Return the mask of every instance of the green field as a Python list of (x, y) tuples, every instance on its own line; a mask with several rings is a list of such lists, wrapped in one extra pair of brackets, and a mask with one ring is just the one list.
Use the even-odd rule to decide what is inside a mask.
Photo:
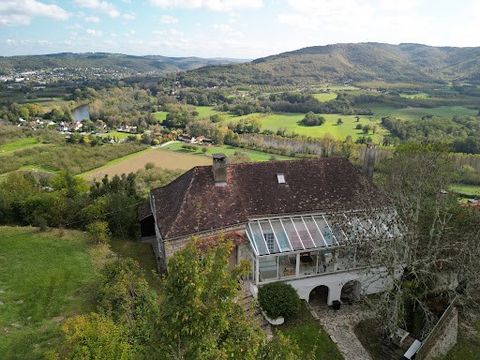
[(318, 93), (313, 95), (315, 99), (316, 99), (321, 102), (327, 102), (333, 100), (337, 98), (337, 94), (333, 92), (326, 92), (324, 93)]
[(84, 237), (81, 232), (72, 231), (39, 233), (33, 228), (0, 227), (0, 336), (0, 359), (39, 359), (44, 351), (49, 350), (58, 342), (59, 324), (65, 316), (92, 310), (91, 294), (95, 273)]
[(137, 136), (139, 135), (124, 132), (114, 131), (110, 131), (107, 133), (103, 133), (99, 136), (104, 137), (110, 136), (111, 137), (118, 138), (119, 140), (123, 140), (127, 138), (132, 135), (139, 137)]
[(208, 150), (204, 154), (201, 150), (204, 146), (197, 146), (198, 150), (196, 151), (190, 151), (181, 147), (186, 143), (178, 142), (174, 142), (162, 148), (164, 149), (190, 154), (197, 156), (209, 156), (215, 153), (222, 153), (228, 156), (231, 156), (235, 154), (235, 152), (240, 152), (248, 156), (251, 160), (256, 161), (265, 161), (269, 160), (273, 157), (277, 159), (281, 160), (292, 159), (285, 156), (269, 154), (264, 152), (240, 148), (228, 145), (216, 146), (212, 146), (204, 147)]
[(0, 154), (2, 153), (11, 152), (22, 149), (38, 145), (40, 145), (35, 137), (25, 137), (23, 138), (19, 138), (1, 145), (0, 146)]
[[(355, 116), (349, 115), (327, 114), (321, 114), (327, 120), (323, 125), (317, 126), (305, 126), (299, 125), (299, 121), (303, 120), (304, 114), (277, 113), (268, 115), (261, 117), (262, 130), (266, 129), (276, 131), (281, 128), (285, 128), (289, 132), (294, 132), (301, 135), (312, 137), (321, 137), (329, 134), (336, 138), (343, 140), (348, 136), (352, 136), (353, 140), (365, 135), (362, 131), (354, 128), (357, 124)], [(377, 118), (371, 120), (367, 117), (361, 116), (359, 123), (362, 125), (372, 125), (377, 124), (378, 130), (374, 135), (371, 131), (368, 135), (376, 142), (380, 142), (384, 135), (388, 133), (381, 127)], [(337, 121), (340, 117), (344, 123), (337, 126)]]
[(426, 93), (420, 92), (418, 93), (400, 93), (400, 96), (404, 98), (411, 99), (426, 99), (430, 98), (430, 95)]
[(380, 118), (386, 116), (391, 116), (406, 120), (416, 120), (420, 119), (424, 116), (430, 115), (442, 118), (451, 118), (455, 116), (476, 116), (479, 111), (460, 106), (445, 106), (430, 108), (418, 108), (410, 107), (397, 109), (383, 106), (374, 106), (370, 109), (374, 112), (375, 116)]
[(162, 111), (157, 112), (153, 113), (154, 118), (159, 122), (163, 122), (165, 120), (168, 113), (169, 112)]
[(454, 184), (450, 187), (451, 191), (452, 191), (462, 195), (471, 196), (471, 197), (478, 196), (480, 197), (480, 186), (478, 185), (455, 184)]

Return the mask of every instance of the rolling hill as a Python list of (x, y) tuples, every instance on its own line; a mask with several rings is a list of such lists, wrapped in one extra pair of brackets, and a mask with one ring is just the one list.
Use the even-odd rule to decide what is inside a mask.
[(406, 44), (394, 45), (379, 43), (358, 43), (356, 44), (339, 44), (310, 47), (257, 59), (249, 63), (239, 64), (232, 64), (225, 66), (209, 66), (198, 69), (181, 76), (194, 81), (208, 81), (214, 84), (231, 84), (238, 83), (280, 85), (326, 82), (335, 83), (340, 83), (379, 80), (389, 82), (440, 83), (450, 81), (456, 81), (480, 83), (480, 47), (472, 48), (437, 47), (416, 44)]
[(242, 60), (219, 58), (179, 57), (169, 57), (156, 55), (142, 56), (108, 53), (57, 53), (59, 54), (36, 55), (0, 57), (0, 74), (8, 74), (12, 72), (18, 72), (62, 68), (70, 69), (87, 68), (107, 68), (118, 71), (134, 73), (151, 73), (164, 74), (173, 72), (190, 70), (205, 66), (220, 65), (243, 61)]

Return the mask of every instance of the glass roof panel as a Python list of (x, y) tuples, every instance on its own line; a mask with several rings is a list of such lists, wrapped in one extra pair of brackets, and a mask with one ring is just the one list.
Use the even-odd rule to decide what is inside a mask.
[(246, 230), (247, 236), (251, 245), (254, 250), (254, 251), (258, 256), (258, 251), (254, 240), (253, 237), (252, 232), (250, 230), (250, 226), (247, 226)]
[(327, 245), (326, 244), (321, 233), (314, 220), (312, 216), (306, 216), (303, 218), (308, 229), (317, 247), (324, 247)]
[(316, 245), (313, 240), (311, 235), (304, 223), (302, 219), (302, 217), (295, 217), (297, 218), (292, 218), (293, 221), (296, 229), (301, 238), (305, 248), (314, 248), (317, 246)]
[(336, 234), (331, 226), (328, 225), (325, 218), (322, 216), (314, 216), (315, 221), (321, 231), (326, 243), (329, 247), (336, 243), (335, 242)]
[(274, 232), (280, 246), (282, 252), (288, 251), (292, 251), (293, 250), (290, 245), (286, 234), (280, 222), (281, 221), (277, 219), (275, 220), (271, 220), (271, 224), (273, 228)]
[(257, 221), (253, 222), (250, 222), (249, 224), (253, 235), (253, 239), (257, 248), (259, 255), (264, 255), (269, 254), (269, 252), (266, 246), (265, 241), (263, 237), (263, 234), (259, 226)]
[(290, 242), (295, 250), (299, 250), (304, 249), (303, 243), (302, 242), (292, 222), (291, 218), (282, 218), (281, 221), (288, 237), (290, 240)]
[(271, 227), (269, 222), (267, 221), (261, 221), (259, 222), (262, 233), (266, 243), (267, 243), (268, 247), (270, 253), (276, 253), (280, 252), (280, 250), (272, 228)]

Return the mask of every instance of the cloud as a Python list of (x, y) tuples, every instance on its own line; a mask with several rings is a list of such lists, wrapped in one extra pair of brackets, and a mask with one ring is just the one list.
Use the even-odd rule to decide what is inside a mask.
[(160, 19), (160, 22), (163, 24), (174, 24), (178, 23), (179, 20), (175, 17), (168, 15), (162, 15)]
[(124, 13), (123, 15), (122, 13), (122, 18), (125, 20), (134, 20), (136, 17), (135, 13)]
[(0, 26), (15, 25), (28, 25), (34, 17), (47, 17), (56, 20), (66, 20), (69, 16), (68, 12), (56, 5), (52, 4), (46, 4), (36, 0), (2, 0), (0, 3)]
[(75, 0), (75, 4), (80, 7), (84, 8), (93, 9), (104, 13), (114, 18), (120, 16), (120, 12), (117, 9), (113, 4), (106, 1), (98, 0)]
[(102, 32), (98, 30), (92, 29), (87, 29), (86, 32), (88, 35), (96, 37), (100, 37), (102, 34)]
[(85, 21), (89, 23), (96, 23), (100, 22), (100, 18), (96, 16), (90, 16), (85, 18)]
[(259, 8), (263, 6), (263, 0), (149, 0), (152, 5), (164, 8), (177, 8), (196, 9), (203, 8), (214, 11), (229, 11), (241, 9), (246, 9)]

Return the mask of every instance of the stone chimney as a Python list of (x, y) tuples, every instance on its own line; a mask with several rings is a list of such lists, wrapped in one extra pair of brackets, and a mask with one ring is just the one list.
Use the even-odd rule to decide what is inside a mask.
[(375, 146), (372, 144), (367, 144), (365, 151), (363, 167), (363, 171), (366, 176), (370, 179), (374, 178), (373, 177), (375, 162), (375, 157), (376, 153)]
[(218, 153), (220, 154), (213, 154), (213, 161), (212, 168), (215, 185), (220, 186), (226, 186), (227, 184), (227, 158), (224, 154)]

